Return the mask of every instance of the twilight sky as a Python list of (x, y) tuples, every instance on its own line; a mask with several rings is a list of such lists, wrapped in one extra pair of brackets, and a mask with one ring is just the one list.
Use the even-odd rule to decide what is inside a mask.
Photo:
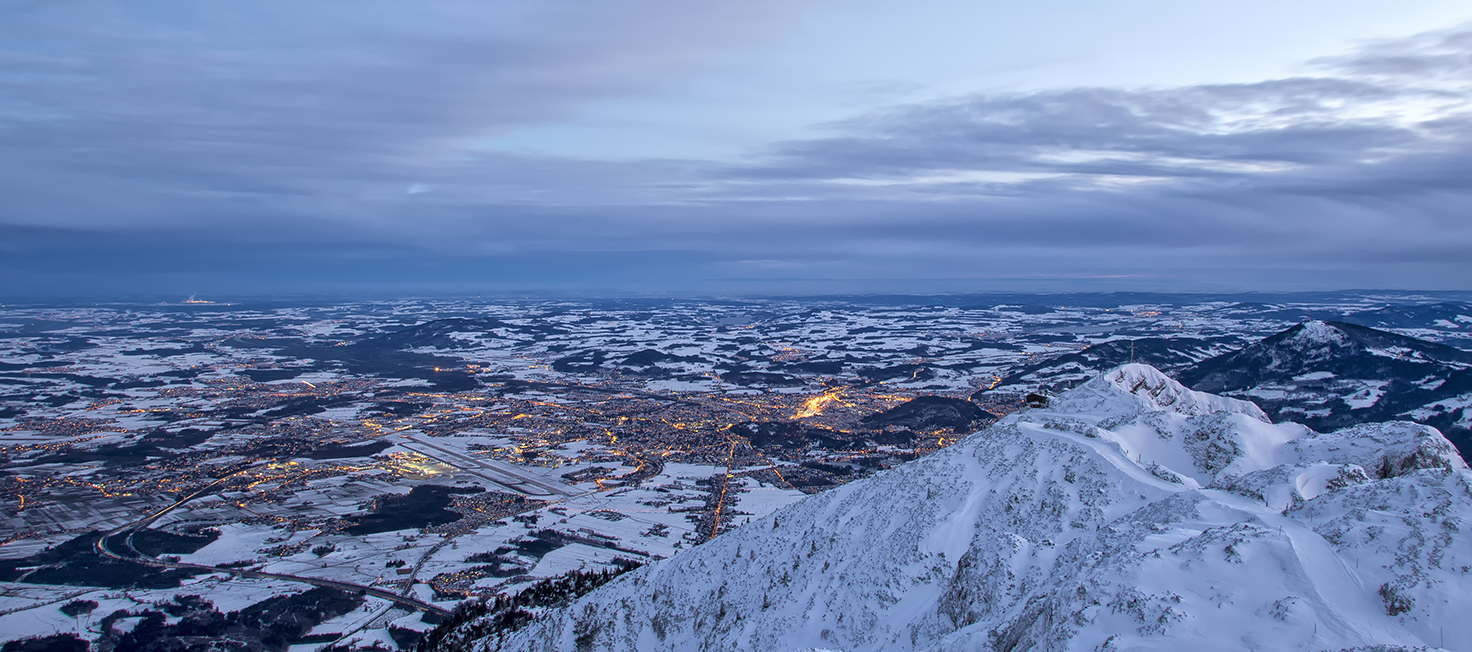
[(720, 3), (679, 0), (396, 1), (354, 0), (0, 0), (0, 298), (146, 294), (528, 292), (595, 294), (735, 294), (1140, 290), (1217, 291), (1383, 288), (1472, 290), (1472, 11), (1463, 0), (1108, 0), (746, 0)]

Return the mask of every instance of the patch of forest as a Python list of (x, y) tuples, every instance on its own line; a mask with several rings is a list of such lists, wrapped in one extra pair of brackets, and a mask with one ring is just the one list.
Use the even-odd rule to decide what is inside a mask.
[(415, 528), (422, 528), (454, 522), (463, 515), (448, 509), (455, 494), (474, 494), (485, 490), (478, 487), (454, 487), (439, 485), (420, 485), (412, 488), (408, 495), (383, 495), (375, 498), (371, 513), (354, 518), (358, 523), (344, 530), (347, 534), (361, 535)]

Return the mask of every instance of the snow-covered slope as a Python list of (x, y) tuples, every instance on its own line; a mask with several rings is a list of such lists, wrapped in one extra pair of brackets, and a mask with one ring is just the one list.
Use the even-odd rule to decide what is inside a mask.
[(1429, 646), (1472, 651), (1472, 620), (1462, 615), (1472, 598), (1472, 538), (1460, 530), (1472, 520), (1472, 473), (1437, 431), (1411, 423), (1374, 424), (1321, 435), (1295, 424), (1270, 424), (1256, 405), (1190, 391), (1149, 366), (1125, 365), (1086, 383), (1043, 408), (1019, 412), (933, 456), (801, 501), (684, 554), (631, 573), (512, 635), (502, 649), (515, 650), (1049, 650), (1340, 650), (1372, 645)]
[(1346, 323), (1309, 320), (1241, 349), (1178, 370), (1180, 381), (1196, 389), (1252, 399), (1276, 419), (1299, 421), (1316, 429), (1327, 430), (1373, 421), (1410, 420), (1440, 428), (1445, 436), (1463, 449), (1464, 457), (1472, 454), (1472, 352), (1398, 334)]

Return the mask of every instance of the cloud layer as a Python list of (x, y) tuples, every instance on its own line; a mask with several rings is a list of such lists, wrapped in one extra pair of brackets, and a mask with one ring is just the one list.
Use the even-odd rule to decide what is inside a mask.
[(35, 3), (0, 21), (0, 259), (12, 296), (128, 292), (255, 292), (377, 289), (396, 292), (521, 290), (714, 293), (1130, 289), (1225, 290), (1369, 287), (1472, 290), (1472, 27), (1371, 44), (1349, 55), (1318, 60), (1310, 75), (1255, 83), (1164, 88), (1082, 88), (964, 97), (891, 109), (828, 127), (829, 138), (757, 145), (744, 161), (595, 160), (525, 155), (487, 149), (487, 137), (572, 114), (588, 102), (675, 83), (727, 48), (763, 38), (793, 18), (791, 2), (725, 4), (642, 1), (617, 4), (540, 3), (518, 15), (443, 4), (410, 11), (398, 3), (311, 3), (290, 10), (242, 5)]

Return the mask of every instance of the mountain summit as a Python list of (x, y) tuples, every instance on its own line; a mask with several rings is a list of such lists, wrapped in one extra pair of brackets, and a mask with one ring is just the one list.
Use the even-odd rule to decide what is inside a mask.
[(1046, 409), (1022, 410), (934, 455), (809, 498), (682, 554), (631, 573), (501, 640), (481, 640), (483, 649), (530, 650), (931, 650), (1279, 650), (1418, 649), (1427, 645), (1472, 651), (1472, 623), (1461, 612), (1472, 600), (1472, 541), (1458, 530), (1472, 519), (1472, 472), (1436, 429), (1409, 423), (1370, 424), (1321, 435), (1297, 424), (1272, 424), (1254, 404), (1192, 391), (1149, 366), (1125, 364), (1060, 396)]

